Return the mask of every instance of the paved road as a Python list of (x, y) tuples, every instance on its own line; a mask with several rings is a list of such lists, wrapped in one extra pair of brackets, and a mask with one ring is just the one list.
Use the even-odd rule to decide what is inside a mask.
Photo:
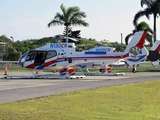
[[(85, 78), (81, 79), (5, 79), (1, 78), (0, 81), (0, 103), (10, 102), (15, 101), (33, 98), (37, 97), (50, 95), (67, 92), (77, 90), (87, 89), (105, 86), (109, 86), (121, 84), (125, 84), (137, 82), (152, 80), (156, 80), (160, 78), (160, 74), (158, 72), (156, 73), (152, 73), (148, 72), (150, 73), (127, 73), (123, 76), (86, 76)], [(2, 73), (1, 75), (0, 73), (0, 77), (3, 77)], [(20, 73), (22, 74), (29, 74), (27, 73)], [(18, 73), (19, 76), (21, 74), (19, 73)]]

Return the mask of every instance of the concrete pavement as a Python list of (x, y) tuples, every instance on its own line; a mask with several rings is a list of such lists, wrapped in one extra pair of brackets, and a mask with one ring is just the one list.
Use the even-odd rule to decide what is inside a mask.
[[(159, 72), (152, 72), (144, 73), (138, 72), (140, 73), (127, 73), (123, 76), (86, 76), (85, 78), (81, 79), (6, 79), (2, 78), (4, 77), (3, 73), (0, 73), (0, 78), (1, 76), (0, 83), (0, 103), (10, 102), (15, 101), (27, 99), (44, 96), (62, 93), (72, 91), (86, 89), (94, 88), (99, 87), (116, 85), (121, 84), (126, 84), (151, 80), (158, 80), (160, 77), (160, 76)], [(21, 73), (10, 73), (10, 75), (32, 75), (28, 72), (26, 73), (22, 72), (19, 72)]]

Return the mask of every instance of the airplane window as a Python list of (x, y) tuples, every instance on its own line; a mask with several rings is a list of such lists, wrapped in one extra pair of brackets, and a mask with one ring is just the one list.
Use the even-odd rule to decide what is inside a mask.
[(50, 50), (52, 51), (48, 51), (46, 59), (47, 59), (57, 56), (57, 52), (54, 50)]
[(36, 53), (36, 51), (30, 51), (26, 59), (27, 61), (32, 60), (34, 60)]

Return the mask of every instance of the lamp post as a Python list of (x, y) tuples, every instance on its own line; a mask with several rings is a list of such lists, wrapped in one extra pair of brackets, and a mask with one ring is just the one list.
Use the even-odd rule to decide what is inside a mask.
[(12, 46), (13, 48), (14, 38), (13, 36), (9, 37), (12, 39)]
[(11, 36), (10, 38), (12, 39), (12, 42), (14, 42), (14, 37)]

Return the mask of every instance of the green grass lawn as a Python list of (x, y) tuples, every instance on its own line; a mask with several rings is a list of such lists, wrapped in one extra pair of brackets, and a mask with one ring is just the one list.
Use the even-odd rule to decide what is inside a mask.
[(0, 120), (160, 120), (160, 82), (158, 79), (157, 81), (153, 81), (131, 84), (123, 85), (107, 87), (85, 90), (77, 91), (66, 93), (45, 97), (27, 100), (23, 101), (0, 104)]

